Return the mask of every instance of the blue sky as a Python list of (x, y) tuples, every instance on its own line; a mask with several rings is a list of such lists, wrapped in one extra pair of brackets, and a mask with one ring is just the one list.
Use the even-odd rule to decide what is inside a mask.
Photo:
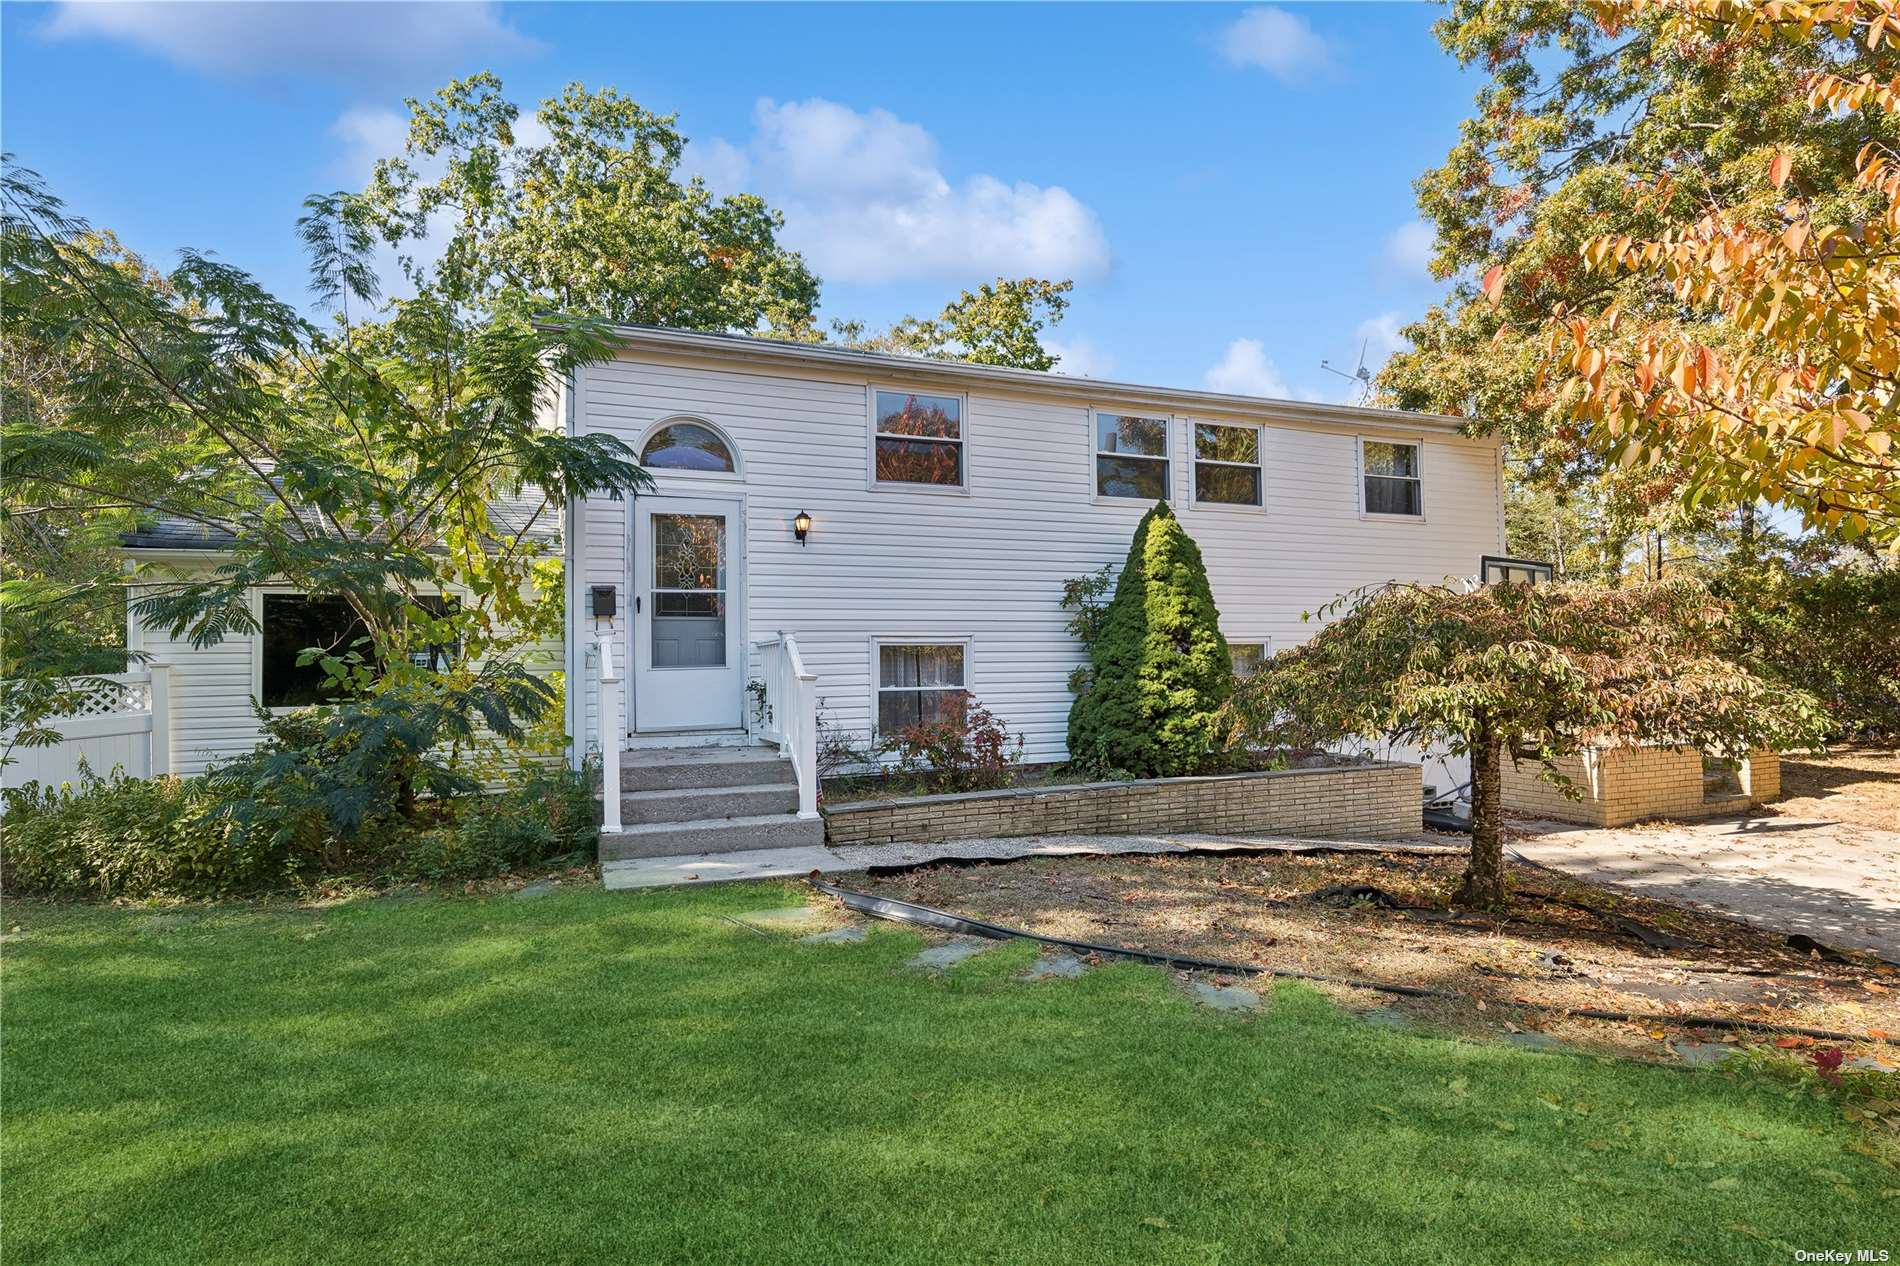
[(1366, 337), (1374, 366), (1442, 288), (1424, 273), (1429, 238), (1417, 223), (1410, 182), (1445, 155), (1476, 86), (1431, 40), (1436, 5), (1410, 4), (1219, 6), (388, 4), (66, 5), (0, 5), (0, 127), (5, 148), (43, 174), (73, 209), (162, 265), (181, 245), (212, 249), (289, 297), (306, 297), (292, 222), (306, 193), (360, 186), (372, 160), (401, 142), (402, 101), (476, 69), (494, 69), (523, 109), (572, 81), (616, 86), (653, 110), (679, 113), (690, 167), (721, 188), (756, 191), (787, 212), (787, 234), (825, 280), (824, 315), (883, 323), (907, 312), (933, 312), (960, 289), (1001, 274), (1075, 277), (1074, 307), (1055, 336), (1071, 373), (1278, 395), (1350, 400), (1351, 386), (1319, 369), (1322, 358), (1351, 367)]

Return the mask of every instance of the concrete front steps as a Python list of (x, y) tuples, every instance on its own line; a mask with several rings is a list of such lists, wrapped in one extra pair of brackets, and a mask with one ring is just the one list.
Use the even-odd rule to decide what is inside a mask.
[(600, 861), (744, 852), (823, 845), (823, 820), (797, 818), (798, 792), (793, 764), (770, 745), (740, 747), (675, 747), (625, 751), (621, 755), (621, 831), (601, 834), (599, 852)]

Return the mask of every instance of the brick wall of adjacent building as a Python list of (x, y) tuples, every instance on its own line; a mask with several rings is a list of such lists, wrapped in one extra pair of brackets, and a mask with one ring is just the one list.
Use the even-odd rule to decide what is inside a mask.
[(1385, 838), (1417, 832), (1421, 825), (1422, 774), (1417, 764), (1385, 763), (1214, 776), (1099, 783), (1051, 788), (1028, 788), (853, 803), (825, 809), (827, 843), (838, 845), (903, 842), (933, 843), (956, 839), (1043, 835), (1180, 833)]
[(1601, 826), (1616, 826), (1654, 818), (1693, 819), (1743, 811), (1751, 804), (1775, 800), (1780, 793), (1778, 756), (1771, 752), (1755, 752), (1737, 776), (1741, 793), (1709, 798), (1705, 794), (1702, 753), (1690, 747), (1624, 747), (1588, 751), (1556, 762), (1558, 771), (1573, 781), (1582, 798), (1572, 799), (1543, 777), (1543, 766), (1536, 761), (1504, 762), (1502, 798), (1506, 811), (1542, 818)]

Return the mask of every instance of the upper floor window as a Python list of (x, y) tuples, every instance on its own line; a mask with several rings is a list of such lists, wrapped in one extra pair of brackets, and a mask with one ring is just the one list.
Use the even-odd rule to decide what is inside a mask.
[(1421, 444), (1363, 439), (1360, 443), (1362, 467), (1364, 510), (1367, 514), (1422, 516)]
[(879, 483), (921, 484), (955, 488), (964, 487), (964, 437), (961, 418), (963, 398), (880, 390), (874, 392), (874, 480)]
[(1095, 414), (1095, 482), (1097, 496), (1149, 500), (1167, 500), (1170, 485), (1169, 438), (1169, 419), (1102, 413)]
[(1259, 427), (1209, 424), (1195, 424), (1194, 480), (1196, 503), (1247, 506), (1262, 506), (1261, 433)]
[(651, 435), (642, 449), (641, 462), (645, 467), (703, 472), (735, 473), (735, 465), (731, 451), (724, 439), (708, 426), (691, 422), (675, 422), (662, 427)]

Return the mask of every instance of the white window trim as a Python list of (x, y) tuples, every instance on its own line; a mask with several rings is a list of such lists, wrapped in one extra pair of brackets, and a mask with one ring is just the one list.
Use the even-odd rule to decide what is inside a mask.
[[(1198, 511), (1265, 514), (1267, 506), (1267, 429), (1264, 423), (1227, 421), (1213, 418), (1188, 418), (1184, 426), (1188, 461), (1187, 497), (1192, 508)], [(1204, 501), (1198, 497), (1198, 481), (1195, 468), (1201, 464), (1259, 470), (1259, 500), (1256, 504)], [(1210, 460), (1204, 463), (1198, 457), (1194, 428), (1198, 425), (1254, 430), (1256, 434), (1257, 462), (1253, 464)]]
[[(914, 388), (895, 383), (871, 381), (866, 384), (867, 489), (874, 492), (920, 493), (927, 495), (969, 496), (971, 492), (972, 472), (970, 433), (970, 401), (967, 393), (932, 389)], [(959, 402), (959, 435), (962, 481), (958, 486), (881, 480), (877, 476), (876, 456), (879, 433), (877, 429), (877, 394), (883, 392), (954, 399)], [(887, 438), (929, 438), (891, 436)]]
[(733, 460), (734, 470), (730, 472), (685, 470), (674, 468), (644, 467), (657, 483), (677, 481), (692, 483), (726, 483), (743, 482), (745, 477), (744, 455), (728, 430), (704, 415), (689, 413), (675, 413), (655, 421), (640, 434), (635, 449), (636, 455), (643, 455), (648, 444), (659, 431), (678, 423), (691, 423), (712, 431), (725, 445)]
[(881, 649), (886, 646), (961, 646), (963, 650), (964, 681), (960, 689), (971, 698), (975, 698), (975, 638), (969, 635), (944, 635), (921, 633), (906, 635), (874, 635), (868, 639), (869, 695), (868, 728), (874, 743), (884, 738), (879, 727), (881, 684)]
[[(1390, 435), (1374, 433), (1360, 433), (1355, 436), (1356, 473), (1355, 484), (1355, 496), (1361, 520), (1421, 524), (1428, 521), (1426, 444), (1422, 435)], [(1370, 511), (1366, 508), (1365, 483), (1367, 477), (1364, 448), (1367, 442), (1413, 445), (1418, 454), (1416, 482), (1419, 486), (1420, 514), (1412, 515)]]
[[(1101, 456), (1122, 456), (1151, 461), (1165, 461), (1168, 468), (1165, 483), (1165, 502), (1174, 508), (1181, 505), (1178, 480), (1182, 463), (1180, 437), (1186, 431), (1180, 415), (1135, 408), (1092, 408), (1088, 410), (1087, 440), (1088, 450), (1087, 478), (1091, 502), (1104, 505), (1151, 506), (1153, 501), (1144, 497), (1125, 497), (1102, 494), (1099, 490), (1098, 465), (1097, 458)], [(1168, 428), (1162, 457), (1147, 457), (1142, 455), (1105, 453), (1099, 449), (1099, 420), (1103, 415), (1120, 417), (1129, 416), (1164, 421)]]

